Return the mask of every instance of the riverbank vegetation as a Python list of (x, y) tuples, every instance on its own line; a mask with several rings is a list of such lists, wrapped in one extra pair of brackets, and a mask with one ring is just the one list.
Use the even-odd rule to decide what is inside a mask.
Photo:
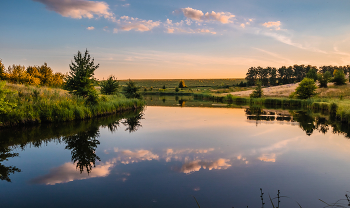
[(65, 90), (56, 88), (29, 86), (7, 83), (0, 91), (6, 90), (11, 92), (5, 96), (5, 100), (10, 106), (0, 117), (0, 126), (13, 126), (21, 124), (39, 123), (46, 122), (56, 122), (76, 120), (80, 120), (114, 113), (133, 109), (140, 108), (144, 105), (144, 101), (137, 99), (127, 99), (123, 94), (109, 95), (98, 95), (98, 102), (92, 105), (86, 103), (86, 98), (74, 95)]
[[(114, 113), (143, 107), (145, 103), (137, 97), (129, 97), (127, 93), (123, 94), (118, 91), (119, 86), (114, 77), (101, 85), (102, 95), (96, 90), (95, 83), (94, 72), (100, 65), (95, 65), (93, 60), (86, 49), (84, 56), (79, 50), (70, 66), (70, 71), (68, 75), (57, 76), (53, 74), (51, 69), (45, 64), (41, 67), (28, 67), (25, 71), (25, 67), (10, 67), (6, 72), (1, 64), (1, 76), (6, 81), (0, 81), (0, 126), (14, 126), (23, 124), (27, 124), (47, 122), (59, 122), (75, 120), (80, 120)], [(37, 73), (37, 77), (31, 75), (32, 70)], [(26, 81), (34, 79), (34, 83)], [(58, 82), (59, 80), (60, 84), (49, 84)], [(14, 79), (12, 75), (17, 75)], [(138, 88), (134, 84), (133, 88)]]

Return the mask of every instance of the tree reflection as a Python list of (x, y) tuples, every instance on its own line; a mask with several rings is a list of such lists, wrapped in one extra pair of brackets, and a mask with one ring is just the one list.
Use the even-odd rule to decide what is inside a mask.
[(83, 131), (73, 135), (64, 137), (63, 140), (68, 145), (64, 148), (71, 150), (72, 161), (76, 164), (76, 168), (79, 168), (81, 174), (83, 172), (85, 168), (88, 173), (90, 173), (92, 169), (92, 164), (95, 168), (95, 161), (101, 159), (95, 154), (97, 146), (101, 143), (97, 139), (99, 136), (99, 128), (97, 127), (91, 127), (91, 128), (85, 131)]
[(181, 107), (184, 107), (186, 102), (186, 100), (181, 99), (179, 100), (178, 101)]
[(117, 121), (112, 122), (107, 125), (107, 127), (112, 133), (118, 130), (120, 124), (120, 120), (115, 120)]
[(143, 112), (140, 112), (136, 115), (125, 119), (122, 123), (127, 127), (125, 131), (129, 131), (129, 133), (134, 132), (135, 132), (140, 128), (138, 127), (142, 127), (140, 120), (143, 119), (144, 119), (143, 116), (144, 115)]
[(11, 149), (7, 147), (4, 147), (4, 145), (1, 145), (0, 148), (0, 180), (4, 180), (10, 182), (11, 182), (11, 179), (9, 178), (10, 174), (14, 174), (16, 172), (20, 172), (22, 171), (14, 166), (5, 166), (1, 163), (4, 161), (8, 161), (8, 158), (10, 158), (18, 156), (18, 153), (10, 153), (11, 151)]
[(306, 132), (307, 135), (310, 136), (316, 128), (315, 123), (315, 118), (310, 112), (300, 111), (296, 111), (298, 112), (294, 113), (293, 118), (298, 122), (301, 129)]

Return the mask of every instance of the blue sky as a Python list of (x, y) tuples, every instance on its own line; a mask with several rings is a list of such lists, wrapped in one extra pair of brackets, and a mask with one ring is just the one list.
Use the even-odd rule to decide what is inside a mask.
[(83, 51), (87, 48), (100, 66), (96, 71), (95, 76), (100, 79), (112, 74), (120, 79), (165, 78), (226, 78), (243, 77), (250, 66), (278, 66), (295, 64), (328, 65), (350, 65), (350, 33), (349, 14), (350, 0), (284, 1), (267, 0), (245, 1), (220, 0), (214, 1), (188, 1), (152, 0), (148, 1), (128, 0), (123, 1), (117, 0), (96, 1), (80, 0), (17, 0), (15, 1), (0, 1), (0, 24), (2, 29), (0, 35), (0, 57), (6, 66), (11, 64), (32, 65), (40, 65), (46, 62), (55, 71), (68, 72), (69, 64), (78, 50)]

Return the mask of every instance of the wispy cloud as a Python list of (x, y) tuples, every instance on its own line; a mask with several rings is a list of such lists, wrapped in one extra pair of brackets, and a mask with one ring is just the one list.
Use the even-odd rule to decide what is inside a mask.
[(186, 8), (182, 8), (181, 11), (184, 15), (186, 18), (191, 19), (197, 21), (216, 21), (224, 24), (231, 23), (234, 21), (232, 19), (236, 16), (228, 12), (213, 12), (215, 11), (205, 13), (205, 14), (200, 10), (195, 9), (188, 7)]
[[(191, 21), (182, 21), (173, 23), (172, 20), (167, 19), (167, 21), (162, 25), (164, 26), (166, 30), (164, 31), (167, 33), (205, 33), (216, 34), (216, 32), (210, 29), (206, 28), (201, 28), (193, 29), (187, 26), (191, 25)], [(186, 22), (186, 24), (184, 23)]]
[(145, 20), (131, 17), (127, 16), (122, 16), (121, 18), (116, 21), (120, 26), (121, 24), (121, 30), (126, 31), (128, 31), (133, 30), (142, 32), (151, 30), (155, 27), (157, 27), (162, 23), (159, 21)]
[(275, 21), (277, 22), (264, 22), (266, 23), (262, 24), (263, 26), (268, 28), (272, 28), (276, 30), (280, 30), (280, 28), (281, 22), (279, 21)]
[(104, 2), (100, 1), (77, 0), (33, 0), (33, 1), (39, 2), (45, 5), (48, 10), (56, 12), (65, 17), (69, 17), (79, 19), (84, 18), (88, 18), (90, 19), (96, 16), (97, 17), (103, 17), (107, 19), (114, 19), (114, 14), (111, 12), (108, 4)]
[(87, 30), (94, 30), (95, 29), (92, 25), (91, 27), (87, 27)]
[(317, 48), (311, 46), (305, 45), (299, 43), (293, 42), (291, 38), (284, 35), (278, 33), (268, 32), (262, 32), (263, 35), (270, 37), (276, 40), (285, 44), (289, 45), (302, 49), (314, 52), (322, 53), (327, 54), (327, 52)]

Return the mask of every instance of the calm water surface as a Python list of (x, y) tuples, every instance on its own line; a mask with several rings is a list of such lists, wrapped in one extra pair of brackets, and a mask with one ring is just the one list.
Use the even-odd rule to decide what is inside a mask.
[(273, 121), (257, 121), (246, 115), (246, 110), (237, 108), (207, 107), (182, 107), (148, 106), (141, 114), (135, 113), (126, 119), (114, 117), (79, 123), (1, 131), (1, 158), (9, 160), (1, 162), (0, 199), (0, 207), (197, 207), (194, 196), (202, 207), (261, 207), (260, 188), (263, 188), (265, 207), (271, 207), (267, 196), (275, 197), (279, 189), (283, 196), (292, 198), (282, 198), (280, 207), (298, 207), (295, 201), (299, 202), (303, 207), (326, 207), (319, 199), (331, 203), (345, 198), (346, 191), (350, 190), (350, 140), (342, 134), (333, 134), (331, 126), (325, 134), (315, 129), (311, 135), (297, 122), (268, 119)]

